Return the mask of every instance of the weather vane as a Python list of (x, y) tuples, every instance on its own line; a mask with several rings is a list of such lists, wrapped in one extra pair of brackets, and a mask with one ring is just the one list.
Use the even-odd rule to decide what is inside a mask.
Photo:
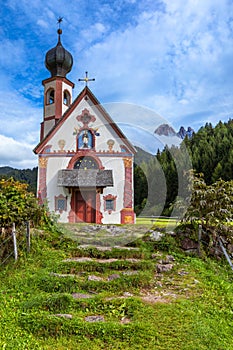
[(86, 87), (88, 83), (90, 81), (95, 81), (95, 78), (90, 79), (88, 76), (88, 71), (86, 71), (85, 74), (85, 78), (79, 79), (77, 80), (79, 81), (83, 81), (86, 83)]
[(61, 22), (63, 21), (63, 17), (58, 16), (60, 17), (57, 19), (58, 26), (59, 24), (59, 30), (60, 28)]

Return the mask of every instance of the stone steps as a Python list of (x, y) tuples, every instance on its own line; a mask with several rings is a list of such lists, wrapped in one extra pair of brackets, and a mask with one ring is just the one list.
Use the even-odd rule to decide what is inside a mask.
[(116, 262), (124, 262), (126, 261), (136, 263), (143, 260), (134, 258), (119, 259), (115, 258), (103, 259), (94, 258), (86, 257), (72, 257), (74, 258), (69, 258), (62, 261), (65, 262), (88, 262), (97, 262), (101, 264)]
[[(96, 249), (100, 251), (112, 251), (114, 249), (126, 250), (133, 251), (139, 251), (139, 248), (135, 247), (118, 246), (94, 246), (95, 250)], [(85, 244), (81, 244), (83, 245), (79, 245), (78, 248), (83, 249), (88, 249), (93, 248), (93, 246), (91, 245)]]
[[(160, 287), (156, 288), (156, 277), (159, 271), (156, 271), (156, 263), (160, 263), (160, 266), (165, 266), (169, 267), (174, 260), (174, 258), (168, 255), (163, 261), (160, 254), (144, 259), (142, 253), (139, 248), (123, 247), (116, 246), (112, 247), (82, 245), (78, 247), (78, 256), (69, 257), (61, 261), (56, 267), (57, 271), (50, 273), (50, 277), (54, 277), (54, 284), (58, 286), (55, 293), (67, 293), (78, 303), (86, 303), (86, 312), (79, 314), (79, 304), (75, 304), (71, 310), (66, 313), (67, 309), (61, 310), (56, 310), (51, 316), (69, 319), (81, 319), (85, 322), (108, 322), (108, 317), (104, 314), (98, 314), (102, 304), (105, 311), (106, 303), (110, 303), (109, 308), (117, 308), (118, 301), (125, 299), (134, 298), (144, 303), (165, 303), (176, 298), (175, 293), (163, 293)], [(118, 323), (125, 324), (130, 323), (131, 319), (127, 315), (118, 319)], [(90, 256), (96, 252), (101, 252), (99, 258)], [(124, 258), (120, 258), (114, 257), (115, 253), (121, 256), (121, 252)], [(65, 288), (66, 284), (65, 280), (72, 289)], [(98, 305), (95, 313), (93, 307), (94, 304)], [(132, 253), (139, 256), (136, 258), (131, 256)], [(67, 273), (63, 273), (66, 268)], [(98, 272), (99, 266), (101, 268)]]

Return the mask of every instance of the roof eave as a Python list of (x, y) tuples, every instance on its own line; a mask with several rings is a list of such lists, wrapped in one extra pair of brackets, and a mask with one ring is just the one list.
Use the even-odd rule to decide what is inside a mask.
[(125, 143), (129, 149), (133, 154), (137, 153), (137, 151), (121, 130), (113, 120), (109, 114), (105, 109), (87, 86), (80, 92), (80, 93), (73, 102), (56, 124), (43, 139), (39, 143), (33, 150), (35, 154), (39, 154), (43, 149), (46, 144), (55, 132), (56, 130), (60, 128), (60, 127), (69, 115), (75, 108), (82, 99), (87, 95), (90, 99), (92, 102), (105, 117), (117, 134)]

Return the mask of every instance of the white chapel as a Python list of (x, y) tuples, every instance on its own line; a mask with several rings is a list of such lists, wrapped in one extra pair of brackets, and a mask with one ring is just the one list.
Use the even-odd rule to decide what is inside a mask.
[(82, 222), (104, 224), (116, 224), (135, 223), (135, 215), (133, 207), (133, 164), (135, 149), (96, 98), (87, 85), (88, 79), (87, 73), (85, 78), (86, 86), (73, 101), (72, 91), (74, 87), (74, 83), (67, 79), (66, 75), (71, 71), (73, 63), (72, 55), (64, 48), (61, 42), (62, 29), (58, 29), (58, 44), (46, 53), (45, 64), (52, 76), (43, 80), (44, 92), (44, 113), (41, 125), (40, 141), (33, 151), (38, 155), (38, 197), (41, 204), (47, 203), (50, 211), (59, 214), (60, 222), (71, 223)]

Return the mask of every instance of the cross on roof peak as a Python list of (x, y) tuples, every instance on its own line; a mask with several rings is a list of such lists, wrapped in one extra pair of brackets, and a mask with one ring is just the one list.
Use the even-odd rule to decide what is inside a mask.
[(95, 81), (95, 78), (91, 78), (91, 80), (88, 76), (88, 71), (86, 71), (85, 74), (85, 78), (78, 79), (78, 81), (84, 81), (86, 83), (86, 87), (88, 83), (90, 81)]

